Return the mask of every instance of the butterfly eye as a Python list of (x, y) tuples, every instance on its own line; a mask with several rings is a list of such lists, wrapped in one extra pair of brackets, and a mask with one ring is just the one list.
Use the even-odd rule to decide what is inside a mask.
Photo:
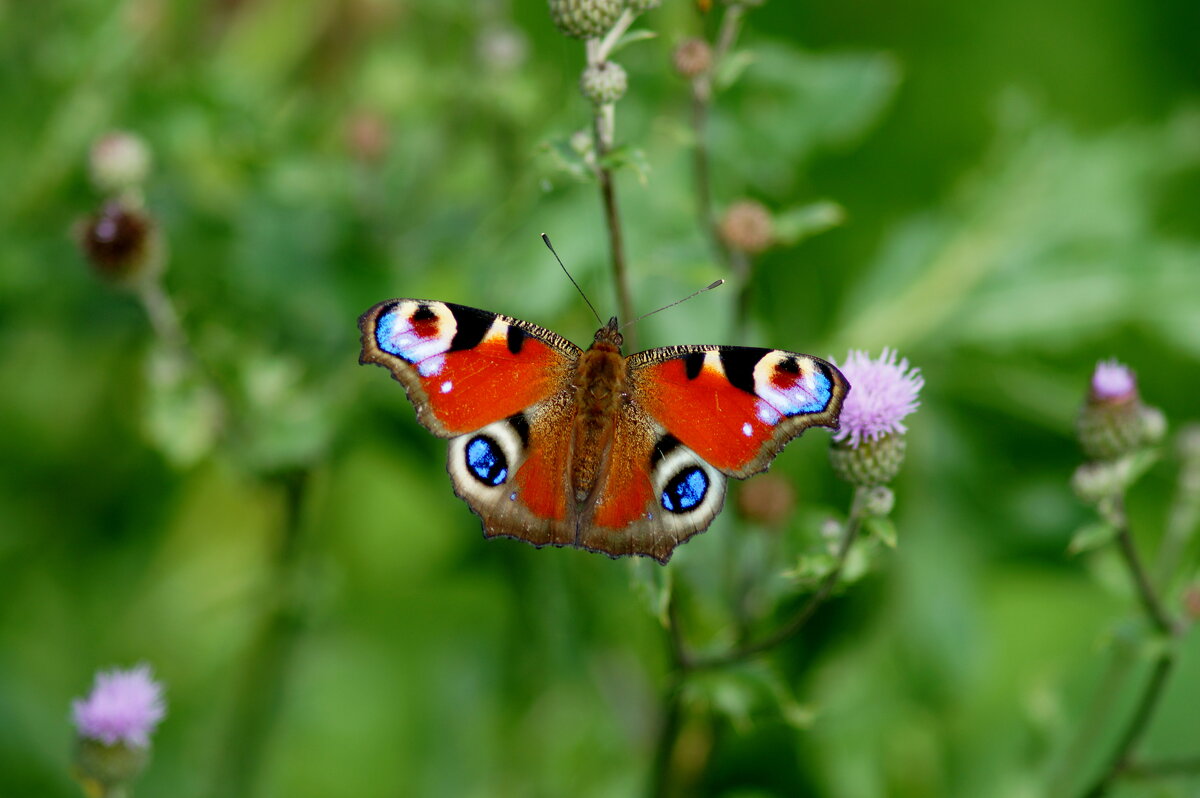
[(703, 470), (695, 465), (681, 471), (669, 480), (662, 493), (662, 506), (670, 512), (681, 513), (691, 510), (701, 503), (704, 499), (709, 487), (709, 479)]
[(466, 445), (465, 454), (466, 463), (471, 474), (482, 483), (491, 486), (497, 486), (505, 482), (508, 476), (508, 464), (507, 459), (498, 443), (484, 436), (476, 436)]

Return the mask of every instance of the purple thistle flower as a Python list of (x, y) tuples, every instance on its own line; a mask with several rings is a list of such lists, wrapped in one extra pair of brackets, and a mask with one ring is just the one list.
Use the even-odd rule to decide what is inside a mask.
[(1123, 401), (1133, 397), (1136, 391), (1136, 382), (1133, 372), (1126, 366), (1114, 359), (1098, 362), (1092, 376), (1091, 385), (1091, 393), (1094, 400), (1104, 402)]
[(841, 425), (833, 440), (855, 448), (864, 442), (872, 441), (889, 434), (899, 434), (908, 431), (902, 420), (919, 406), (918, 395), (925, 382), (918, 369), (911, 368), (906, 357), (898, 362), (895, 350), (884, 348), (879, 360), (872, 360), (865, 351), (851, 350), (843, 364), (838, 364), (851, 386), (840, 416)]
[(149, 735), (166, 714), (162, 685), (153, 679), (148, 665), (142, 664), (127, 671), (115, 670), (97, 673), (92, 691), (85, 699), (76, 699), (72, 705), (74, 723), (82, 737), (96, 739), (108, 745), (123, 741), (132, 746), (143, 747), (149, 746)]

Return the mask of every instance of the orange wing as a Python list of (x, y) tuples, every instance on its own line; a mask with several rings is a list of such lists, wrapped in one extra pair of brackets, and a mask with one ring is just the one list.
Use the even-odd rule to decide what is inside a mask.
[(545, 328), (502, 315), (450, 303), (411, 299), (394, 299), (375, 305), (359, 318), (362, 335), (361, 363), (376, 363), (387, 367), (404, 386), (422, 424), (439, 437), (451, 437), (475, 430), (534, 405), (568, 388), (571, 368), (582, 350)]

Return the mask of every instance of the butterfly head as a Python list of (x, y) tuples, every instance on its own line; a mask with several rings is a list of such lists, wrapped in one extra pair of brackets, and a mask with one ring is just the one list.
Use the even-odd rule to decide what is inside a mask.
[(594, 339), (593, 348), (601, 344), (605, 344), (619, 350), (623, 343), (623, 337), (618, 330), (618, 324), (617, 317), (613, 316), (605, 326), (600, 328), (595, 334)]

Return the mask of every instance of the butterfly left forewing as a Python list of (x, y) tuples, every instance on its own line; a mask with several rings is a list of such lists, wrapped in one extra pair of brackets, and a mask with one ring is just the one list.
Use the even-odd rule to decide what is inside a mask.
[(511, 317), (451, 303), (412, 299), (393, 299), (374, 305), (359, 318), (362, 346), (360, 362), (384, 365), (404, 386), (422, 424), (439, 437), (451, 437), (470, 432), (531, 407), (568, 388), (571, 370), (581, 351), (575, 345), (544, 328)]
[(841, 407), (850, 386), (834, 365), (812, 356), (780, 350), (743, 347), (701, 345), (668, 347), (641, 352), (628, 358), (632, 401), (697, 455), (728, 476), (743, 478), (764, 470), (787, 442), (813, 425), (837, 429)]

